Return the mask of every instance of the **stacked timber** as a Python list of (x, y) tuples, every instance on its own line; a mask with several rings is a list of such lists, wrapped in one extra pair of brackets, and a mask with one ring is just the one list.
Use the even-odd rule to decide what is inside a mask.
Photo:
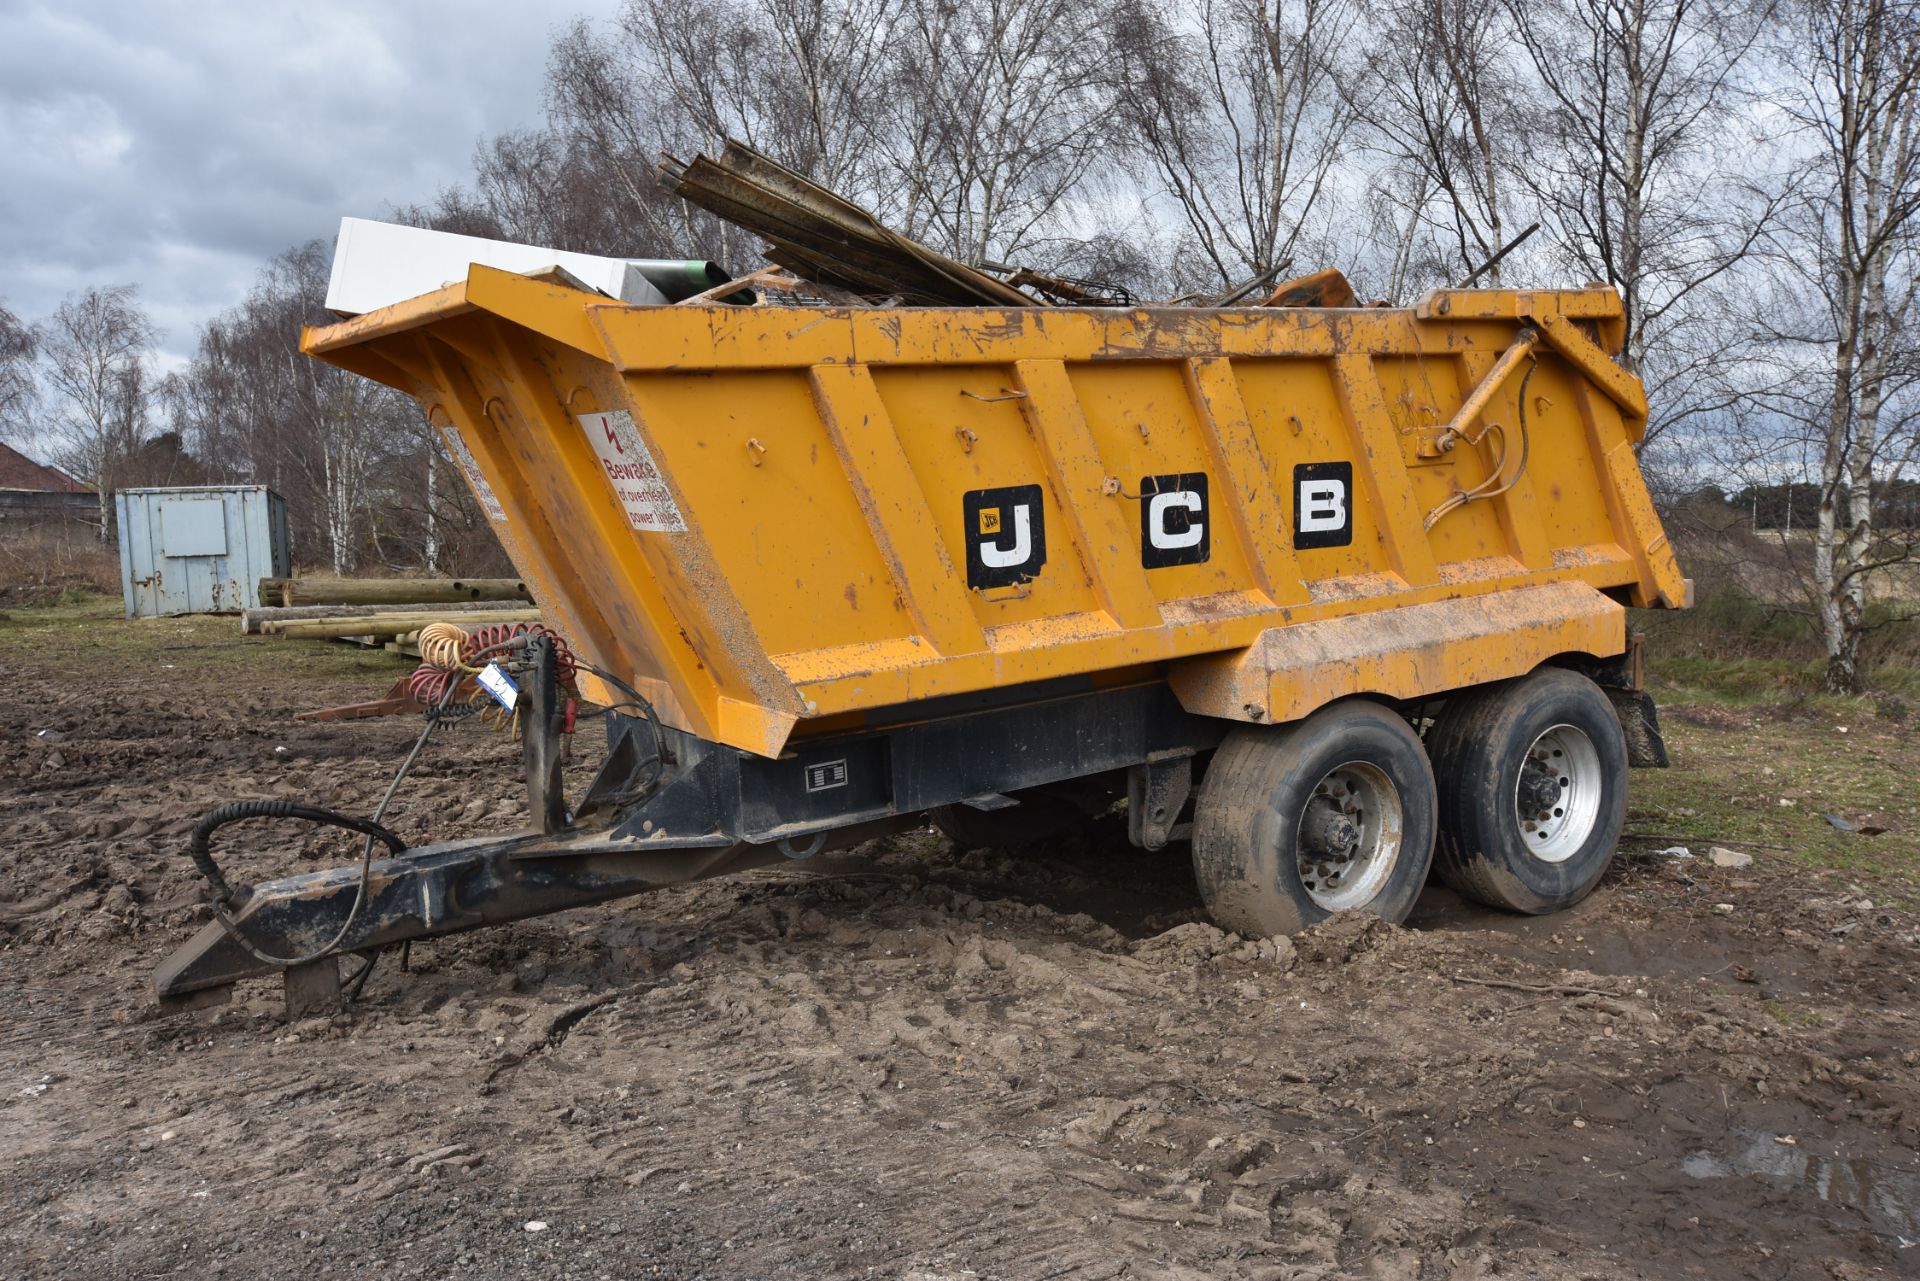
[(258, 581), (260, 600), (277, 600), (282, 607), (325, 605), (460, 604), (507, 601), (531, 602), (532, 598), (524, 582), (516, 579), (378, 579), (264, 578)]
[(259, 621), (258, 629), (261, 633), (299, 639), (321, 639), (343, 637), (400, 637), (415, 633), (431, 623), (446, 622), (468, 627), (499, 623), (536, 622), (540, 620), (539, 610), (529, 605), (517, 608), (477, 610), (458, 608), (431, 608), (414, 612), (356, 613), (334, 617), (307, 619), (272, 619)]
[(484, 621), (498, 621), (501, 614), (524, 614), (529, 606), (521, 600), (467, 602), (456, 604), (428, 601), (415, 601), (397, 604), (341, 604), (270, 607), (243, 610), (240, 617), (242, 632), (247, 635), (266, 634), (280, 630), (270, 624), (370, 617), (404, 614), (440, 614), (447, 611), (486, 616)]
[(283, 604), (242, 611), (242, 634), (261, 634), (293, 639), (340, 639), (412, 655), (420, 629), (440, 621), (467, 627), (540, 621), (524, 582), (514, 579), (260, 579), (261, 599), (280, 600)]

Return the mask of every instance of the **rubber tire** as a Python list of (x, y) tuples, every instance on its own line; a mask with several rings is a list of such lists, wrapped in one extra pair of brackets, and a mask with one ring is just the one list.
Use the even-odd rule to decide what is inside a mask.
[(1396, 924), (1410, 913), (1424, 886), (1432, 856), (1437, 820), (1433, 773), (1418, 737), (1402, 718), (1381, 704), (1352, 699), (1326, 708), (1295, 724), (1272, 728), (1244, 727), (1230, 733), (1208, 766), (1196, 807), (1192, 848), (1196, 879), (1210, 914), (1219, 926), (1251, 937), (1291, 934), (1331, 915), (1311, 898), (1300, 876), (1295, 848), (1301, 817), (1316, 785), (1334, 768), (1355, 760), (1376, 766), (1396, 788), (1403, 808), (1402, 850), (1385, 886), (1363, 909)]
[(996, 810), (983, 810), (963, 804), (941, 806), (929, 812), (934, 824), (961, 852), (978, 849), (1014, 849), (1076, 831), (1090, 820), (1084, 810), (1070, 800), (1042, 792), (1017, 793), (1018, 805)]
[[(1530, 915), (1562, 911), (1584, 898), (1601, 880), (1612, 860), (1625, 817), (1628, 767), (1624, 734), (1610, 700), (1589, 678), (1563, 668), (1541, 668), (1522, 678), (1456, 696), (1448, 701), (1426, 739), (1439, 790), (1440, 834), (1434, 867), (1443, 882), (1464, 896), (1486, 905)], [(1542, 733), (1556, 724), (1569, 724), (1585, 733), (1598, 753), (1604, 783), (1599, 816), (1586, 842), (1564, 862), (1552, 863), (1534, 857), (1525, 845), (1517, 810), (1516, 785), (1526, 752)]]

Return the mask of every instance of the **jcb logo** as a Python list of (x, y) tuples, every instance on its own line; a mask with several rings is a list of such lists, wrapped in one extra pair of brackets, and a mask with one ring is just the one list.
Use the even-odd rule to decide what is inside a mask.
[[(978, 589), (1012, 586), (1035, 579), (1046, 564), (1047, 552), (1042, 486), (1033, 484), (967, 491), (962, 495), (968, 587)], [(1139, 494), (1141, 566), (1147, 569), (1206, 563), (1210, 558), (1212, 525), (1208, 475), (1199, 472), (1142, 476)], [(1350, 462), (1300, 463), (1294, 467), (1293, 545), (1300, 549), (1348, 546), (1353, 540), (1353, 467)]]
[(1210, 557), (1210, 524), (1207, 475), (1200, 472), (1142, 477), (1140, 488), (1141, 520), (1141, 562), (1144, 569), (1203, 563)]
[(1352, 464), (1347, 462), (1297, 464), (1294, 469), (1295, 506), (1294, 543), (1297, 550), (1351, 545), (1353, 536), (1352, 493)]
[(1034, 484), (967, 491), (963, 497), (967, 558), (967, 582), (970, 589), (1017, 585), (1036, 577), (1046, 562), (1046, 538), (1041, 486)]

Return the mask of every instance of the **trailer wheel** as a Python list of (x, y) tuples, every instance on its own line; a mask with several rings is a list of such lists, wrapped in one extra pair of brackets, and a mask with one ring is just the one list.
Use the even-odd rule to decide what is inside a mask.
[(1246, 935), (1291, 933), (1341, 910), (1363, 910), (1397, 923), (1410, 912), (1424, 884), (1432, 855), (1436, 822), (1434, 778), (1419, 739), (1401, 718), (1381, 705), (1356, 699), (1326, 708), (1291, 727), (1235, 729), (1215, 753), (1194, 812), (1193, 859), (1202, 896), (1217, 924)]
[(1086, 812), (1071, 800), (1043, 792), (1017, 793), (1019, 804), (997, 810), (982, 810), (962, 803), (938, 807), (929, 813), (934, 825), (961, 850), (1017, 848), (1075, 831), (1089, 820)]
[(1525, 677), (1451, 699), (1427, 738), (1439, 792), (1441, 825), (1435, 868), (1444, 882), (1462, 894), (1490, 906), (1536, 915), (1561, 910), (1579, 901), (1599, 882), (1611, 861), (1625, 815), (1628, 761), (1623, 732), (1609, 698), (1589, 679), (1572, 671), (1544, 667)]

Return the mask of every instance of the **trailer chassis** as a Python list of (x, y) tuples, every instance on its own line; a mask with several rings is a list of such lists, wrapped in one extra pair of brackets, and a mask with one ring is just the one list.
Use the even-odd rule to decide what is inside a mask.
[[(1077, 780), (1103, 779), (1129, 799), (1130, 836), (1136, 844), (1156, 849), (1181, 835), (1177, 823), (1195, 777), (1193, 759), (1217, 746), (1227, 726), (1186, 712), (1160, 680), (1101, 690), (1078, 678), (1020, 690), (919, 703), (895, 718), (875, 712), (861, 730), (800, 741), (776, 759), (762, 758), (618, 712), (609, 712), (607, 756), (586, 792), (570, 807), (561, 787), (560, 699), (549, 666), (527, 683), (522, 745), (532, 831), (419, 846), (371, 864), (363, 903), (359, 866), (286, 877), (241, 889), (231, 901), (230, 925), (215, 917), (156, 970), (156, 994), (167, 1008), (190, 1008), (224, 1001), (237, 981), (283, 972), (291, 1013), (306, 1013), (339, 1005), (339, 956), (358, 953), (370, 959), (389, 946), (636, 895), (645, 891), (828, 852), (913, 827), (935, 806), (968, 804), (987, 811), (1018, 803), (1019, 793)], [(276, 967), (260, 954), (309, 958), (301, 965)]]
[[(1126, 796), (1130, 841), (1154, 850), (1188, 834), (1181, 820), (1203, 757), (1219, 746), (1231, 725), (1186, 711), (1164, 680), (1103, 687), (1082, 676), (989, 693), (925, 700), (892, 713), (876, 710), (859, 730), (800, 740), (772, 760), (662, 726), (651, 718), (608, 711), (608, 751), (585, 793), (570, 807), (562, 786), (563, 705), (553, 648), (539, 641), (524, 692), (522, 745), (531, 830), (502, 837), (457, 840), (410, 848), (363, 871), (349, 866), (244, 887), (155, 972), (156, 993), (165, 1007), (188, 1008), (224, 1001), (237, 981), (282, 972), (292, 1014), (334, 1007), (341, 1001), (338, 957), (357, 953), (372, 961), (384, 947), (636, 895), (645, 891), (817, 855), (911, 828), (936, 807), (962, 805), (992, 811), (1055, 785), (1095, 781), (1098, 795)], [(1641, 688), (1641, 644), (1636, 635), (1623, 655), (1608, 659), (1570, 655), (1562, 662), (1594, 680), (1614, 703), (1634, 766), (1668, 764), (1652, 701)], [(271, 957), (302, 957), (298, 965), (275, 965)], [(1421, 708), (1402, 709), (1417, 723)]]

